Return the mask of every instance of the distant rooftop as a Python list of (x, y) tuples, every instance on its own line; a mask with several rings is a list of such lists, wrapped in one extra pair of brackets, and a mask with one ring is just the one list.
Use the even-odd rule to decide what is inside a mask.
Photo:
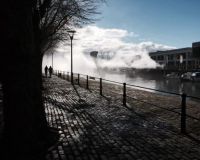
[(150, 54), (153, 55), (151, 54), (161, 53), (174, 52), (180, 52), (186, 50), (192, 50), (193, 47), (200, 47), (200, 42), (193, 42), (192, 45), (192, 47), (188, 47), (182, 48), (173, 49), (161, 51), (158, 50), (158, 51), (148, 53)]
[(184, 48), (173, 49), (169, 50), (161, 51), (150, 52), (149, 54), (163, 53), (172, 52), (179, 52), (187, 50), (192, 50), (192, 47), (188, 47)]
[(200, 47), (200, 42), (194, 42), (193, 44), (192, 42), (192, 47)]

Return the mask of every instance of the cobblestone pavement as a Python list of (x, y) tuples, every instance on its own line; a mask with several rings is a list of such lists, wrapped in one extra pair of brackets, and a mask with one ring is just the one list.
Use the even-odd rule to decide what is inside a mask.
[(128, 109), (121, 104), (121, 99), (114, 97), (105, 97), (91, 91), (92, 90), (87, 90), (76, 85), (73, 86), (68, 82), (54, 76), (50, 79), (44, 79), (44, 87), (45, 85), (44, 95), (47, 119), (50, 126), (58, 129), (60, 136), (59, 142), (50, 149), (46, 157), (47, 160), (93, 160), (97, 159), (108, 160), (113, 160), (117, 159), (126, 160), (130, 159), (147, 160), (167, 159), (196, 160), (200, 159), (200, 148), (199, 141), (190, 138), (190, 137), (181, 134), (170, 129), (170, 125), (165, 122), (159, 123), (159, 118), (155, 125), (155, 118), (153, 117), (147, 120), (142, 115), (137, 113), (137, 109), (133, 112)]

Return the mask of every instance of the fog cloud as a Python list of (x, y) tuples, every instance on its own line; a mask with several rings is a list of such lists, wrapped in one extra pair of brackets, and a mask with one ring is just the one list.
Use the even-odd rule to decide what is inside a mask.
[[(153, 51), (162, 50), (167, 50), (175, 47), (172, 47), (147, 41), (146, 42), (136, 43), (126, 42), (126, 38), (130, 37), (138, 39), (139, 35), (133, 32), (128, 32), (127, 30), (119, 29), (112, 29), (102, 28), (95, 26), (87, 26), (78, 30), (74, 36), (73, 45), (73, 54), (74, 68), (74, 72), (86, 73), (90, 73), (97, 69), (97, 67), (118, 68), (122, 67), (135, 68), (155, 68), (159, 65), (149, 57), (148, 53)], [(70, 51), (70, 45), (63, 44), (58, 47), (60, 48), (55, 49), (54, 57), (54, 68), (62, 70), (70, 71), (71, 58)], [(88, 55), (92, 51), (98, 51), (98, 57), (96, 61)], [(43, 66), (46, 63), (50, 65), (50, 59), (46, 56), (44, 60)]]

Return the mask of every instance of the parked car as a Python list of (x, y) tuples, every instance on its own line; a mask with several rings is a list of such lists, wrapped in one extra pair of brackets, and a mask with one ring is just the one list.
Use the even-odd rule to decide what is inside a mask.
[(178, 73), (172, 72), (173, 73), (166, 74), (164, 77), (168, 79), (172, 79), (170, 78), (174, 79), (175, 77), (175, 79), (178, 78), (179, 78), (179, 77)]
[(193, 72), (191, 76), (192, 81), (200, 81), (200, 72)]
[(180, 77), (181, 81), (191, 81), (192, 79), (192, 74), (194, 73), (190, 72), (185, 72), (187, 73), (183, 73)]

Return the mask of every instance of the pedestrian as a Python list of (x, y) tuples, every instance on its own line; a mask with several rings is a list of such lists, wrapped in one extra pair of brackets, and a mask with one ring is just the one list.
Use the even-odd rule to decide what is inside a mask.
[(45, 69), (45, 75), (47, 78), (48, 68), (46, 64), (44, 71)]
[(50, 65), (49, 70), (49, 74), (51, 79), (52, 71), (53, 73), (53, 69)]

